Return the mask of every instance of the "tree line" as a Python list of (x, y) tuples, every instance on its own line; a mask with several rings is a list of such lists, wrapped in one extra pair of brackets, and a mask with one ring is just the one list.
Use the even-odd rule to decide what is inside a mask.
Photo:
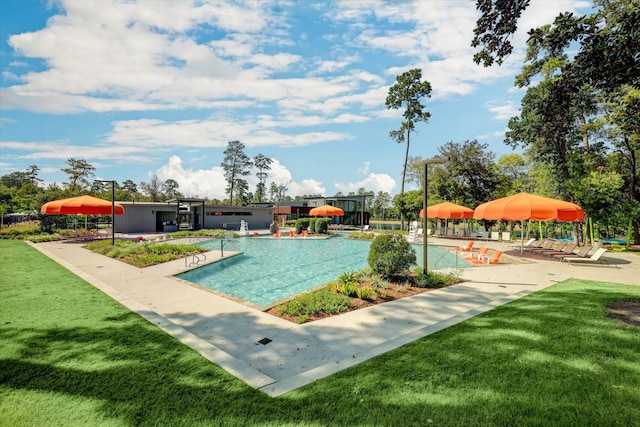
[[(444, 163), (429, 165), (428, 204), (450, 201), (474, 208), (478, 204), (522, 191), (568, 200), (579, 204), (593, 221), (606, 228), (632, 227), (634, 244), (640, 244), (640, 69), (640, 0), (594, 0), (594, 13), (582, 17), (563, 12), (551, 24), (530, 30), (525, 61), (513, 85), (526, 90), (519, 115), (510, 119), (504, 142), (512, 148), (521, 148), (523, 153), (504, 155), (497, 160), (486, 144), (476, 141), (448, 142), (438, 147), (438, 156)], [(419, 123), (427, 123), (431, 115), (422, 101), (430, 96), (431, 84), (423, 79), (421, 69), (413, 69), (397, 76), (385, 100), (386, 108), (402, 111), (400, 126), (388, 134), (395, 143), (406, 143), (400, 193), (393, 197), (385, 192), (374, 193), (360, 188), (356, 194), (365, 195), (372, 218), (414, 220), (421, 209), (424, 184), (424, 158), (410, 155), (411, 136)], [(0, 177), (0, 209), (4, 212), (36, 211), (44, 202), (88, 191), (107, 199), (111, 192), (91, 180), (95, 168), (82, 159), (69, 159), (63, 171), (69, 176), (69, 183), (41, 188), (37, 165)], [(227, 185), (225, 200), (210, 199), (209, 203), (237, 205), (295, 200), (287, 196), (287, 185), (267, 184), (272, 160), (261, 154), (251, 158), (244, 153), (245, 146), (239, 141), (229, 141), (221, 164)], [(473, 58), (480, 65), (500, 64), (513, 51), (510, 41), (522, 12), (529, 6), (530, 1), (477, 0), (477, 9), (481, 12), (471, 45), (480, 49)], [(116, 186), (117, 200), (160, 201), (181, 196), (177, 182), (170, 179), (163, 183), (154, 176), (150, 181), (136, 184), (129, 179)], [(247, 179), (253, 170), (258, 182), (252, 193)], [(417, 188), (405, 192), (405, 181)]]
[[(504, 141), (507, 146), (523, 149), (523, 156), (504, 156), (494, 165), (493, 154), (476, 141), (443, 144), (438, 150), (444, 165), (432, 165), (428, 191), (435, 201), (453, 201), (472, 207), (489, 200), (524, 191), (575, 202), (583, 208), (591, 220), (602, 226), (632, 228), (634, 244), (640, 244), (640, 183), (639, 179), (640, 133), (640, 0), (594, 0), (594, 13), (584, 16), (562, 13), (551, 24), (530, 30), (523, 70), (516, 76), (514, 86), (527, 90), (521, 102), (521, 114), (510, 119)], [(390, 87), (386, 103), (387, 108), (403, 110), (400, 127), (388, 134), (394, 142), (407, 144), (402, 175), (402, 187), (396, 203), (402, 221), (421, 205), (422, 193), (404, 191), (405, 176), (416, 182), (423, 173), (422, 159), (414, 158), (419, 164), (410, 169), (409, 142), (417, 123), (426, 123), (430, 115), (421, 99), (430, 97), (431, 85), (422, 79), (421, 69), (414, 69), (397, 76), (395, 84)], [(478, 0), (476, 6), (481, 15), (476, 24), (472, 46), (480, 49), (474, 56), (474, 61), (485, 66), (502, 63), (512, 52), (511, 37), (516, 32), (521, 14), (530, 5), (530, 0), (507, 2), (500, 0)]]

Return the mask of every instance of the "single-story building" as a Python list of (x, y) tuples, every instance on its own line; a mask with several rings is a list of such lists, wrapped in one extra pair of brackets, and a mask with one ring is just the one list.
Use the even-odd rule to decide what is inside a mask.
[(168, 202), (117, 202), (123, 206), (125, 211), (124, 215), (115, 215), (115, 231), (121, 233), (168, 232), (183, 230), (216, 229), (226, 229), (232, 231), (240, 231), (241, 219), (248, 223), (249, 230), (268, 229), (271, 222), (271, 207), (247, 207), (212, 205), (206, 205), (203, 199), (189, 199), (185, 198), (172, 200)]
[(328, 203), (343, 209), (346, 215), (340, 217), (335, 217), (336, 223), (359, 226), (369, 224), (369, 212), (364, 211), (365, 196), (357, 195), (326, 198), (318, 198), (282, 203), (274, 205), (262, 204), (250, 206), (206, 205), (204, 199), (192, 198), (179, 198), (164, 202), (117, 202), (124, 207), (125, 213), (115, 217), (115, 231), (121, 233), (175, 232), (181, 230), (222, 229), (239, 232), (242, 220), (248, 223), (248, 230), (269, 229), (271, 222), (277, 219), (279, 223), (286, 221), (309, 216), (309, 212), (312, 208)]
[(293, 220), (300, 218), (308, 217), (311, 209), (327, 204), (340, 208), (345, 212), (343, 217), (333, 217), (336, 224), (359, 226), (369, 225), (370, 213), (365, 210), (366, 199), (366, 195), (352, 195), (350, 196), (340, 196), (328, 197), (308, 198), (304, 200), (278, 203), (273, 208), (273, 219), (278, 221), (278, 223), (282, 223), (288, 220)]

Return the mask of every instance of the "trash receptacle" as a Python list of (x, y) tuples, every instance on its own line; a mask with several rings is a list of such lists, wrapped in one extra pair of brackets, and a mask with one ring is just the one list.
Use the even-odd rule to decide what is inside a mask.
[(594, 239), (594, 243), (593, 245), (594, 251), (602, 248), (602, 240), (600, 239)]

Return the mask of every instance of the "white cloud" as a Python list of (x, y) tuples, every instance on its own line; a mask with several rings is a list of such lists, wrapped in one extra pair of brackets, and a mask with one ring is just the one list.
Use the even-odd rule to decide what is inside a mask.
[[(219, 147), (225, 147), (230, 140), (241, 140), (246, 147), (264, 146), (300, 146), (333, 141), (341, 141), (349, 139), (350, 135), (343, 133), (330, 131), (322, 132), (301, 132), (283, 133), (283, 129), (293, 126), (299, 126), (301, 120), (286, 119), (278, 120), (268, 116), (264, 116), (259, 120), (242, 121), (220, 116), (201, 120), (186, 120), (170, 122), (159, 120), (152, 120), (146, 119), (115, 122), (113, 131), (107, 136), (107, 141), (113, 144), (137, 147), (152, 147), (157, 149), (181, 147), (198, 147), (202, 148)], [(344, 123), (367, 120), (365, 118), (341, 116), (335, 119), (337, 123)]]
[(504, 120), (508, 120), (513, 117), (520, 114), (519, 107), (516, 103), (512, 101), (508, 101), (501, 103), (498, 101), (489, 101), (484, 104), (485, 108), (494, 114), (494, 119), (503, 121)]
[[(155, 175), (162, 181), (173, 178), (179, 185), (179, 191), (187, 197), (197, 197), (223, 200), (229, 196), (224, 192), (227, 185), (224, 175), (224, 171), (221, 166), (215, 166), (209, 169), (196, 169), (186, 168), (181, 157), (177, 156), (171, 156), (166, 164), (156, 170)], [(267, 188), (272, 181), (279, 185), (285, 185), (288, 189), (285, 194), (293, 197), (308, 194), (325, 194), (326, 190), (322, 183), (313, 179), (304, 179), (299, 182), (293, 181), (290, 171), (276, 159), (272, 159), (271, 168), (267, 182)], [(257, 180), (254, 173), (246, 177), (251, 192), (255, 191)]]
[(124, 161), (138, 163), (148, 163), (149, 159), (148, 155), (138, 148), (133, 147), (104, 145), (96, 146), (81, 146), (69, 144), (62, 141), (3, 141), (0, 146), (5, 149), (9, 149), (26, 152), (22, 155), (18, 155), (22, 158), (35, 160), (46, 159), (56, 159), (60, 160), (78, 157), (78, 153), (82, 153), (83, 158), (90, 159), (94, 162), (97, 160)]
[(504, 138), (505, 134), (509, 129), (510, 128), (505, 128), (502, 130), (496, 131), (479, 135), (475, 137), (478, 140), (484, 140), (492, 138)]
[(157, 169), (155, 173), (162, 182), (172, 178), (178, 183), (180, 192), (187, 197), (215, 198), (223, 200), (227, 196), (225, 192), (226, 183), (222, 167), (216, 166), (206, 170), (202, 169), (196, 170), (184, 168), (182, 160), (179, 156), (171, 156), (166, 164)]
[(369, 171), (370, 166), (370, 162), (364, 162), (363, 165), (363, 167), (358, 169), (357, 172), (358, 175), (366, 175)]
[(386, 174), (381, 174), (371, 173), (361, 181), (344, 184), (342, 183), (335, 183), (334, 185), (336, 189), (344, 194), (348, 194), (350, 192), (357, 192), (360, 188), (364, 188), (368, 191), (378, 192), (380, 191), (387, 192), (391, 194), (397, 182), (390, 176)]

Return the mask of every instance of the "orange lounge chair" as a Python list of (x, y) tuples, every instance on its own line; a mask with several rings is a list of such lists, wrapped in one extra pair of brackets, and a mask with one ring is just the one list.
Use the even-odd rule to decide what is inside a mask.
[(273, 236), (273, 238), (280, 238), (281, 236), (281, 230), (278, 230)]
[(498, 264), (499, 262), (499, 258), (501, 257), (502, 253), (502, 251), (498, 250), (497, 251), (493, 251), (495, 252), (489, 257), (484, 258), (486, 259), (487, 264)]
[(461, 245), (455, 249), (458, 251), (465, 252), (471, 252), (471, 250), (474, 244), (474, 241), (470, 241), (465, 245)]
[(290, 230), (289, 233), (289, 234), (291, 238), (295, 238), (295, 232), (294, 230)]
[(488, 264), (490, 265), (499, 263), (499, 259), (502, 255), (502, 251), (498, 250), (496, 250), (490, 255), (492, 256), (485, 256), (480, 259), (476, 260), (470, 260), (475, 264)]
[(487, 254), (488, 250), (488, 247), (481, 247), (478, 251), (477, 253), (471, 253), (463, 258), (466, 260), (469, 260), (480, 259)]
[(302, 233), (302, 237), (307, 237), (307, 230), (302, 230), (301, 235)]

